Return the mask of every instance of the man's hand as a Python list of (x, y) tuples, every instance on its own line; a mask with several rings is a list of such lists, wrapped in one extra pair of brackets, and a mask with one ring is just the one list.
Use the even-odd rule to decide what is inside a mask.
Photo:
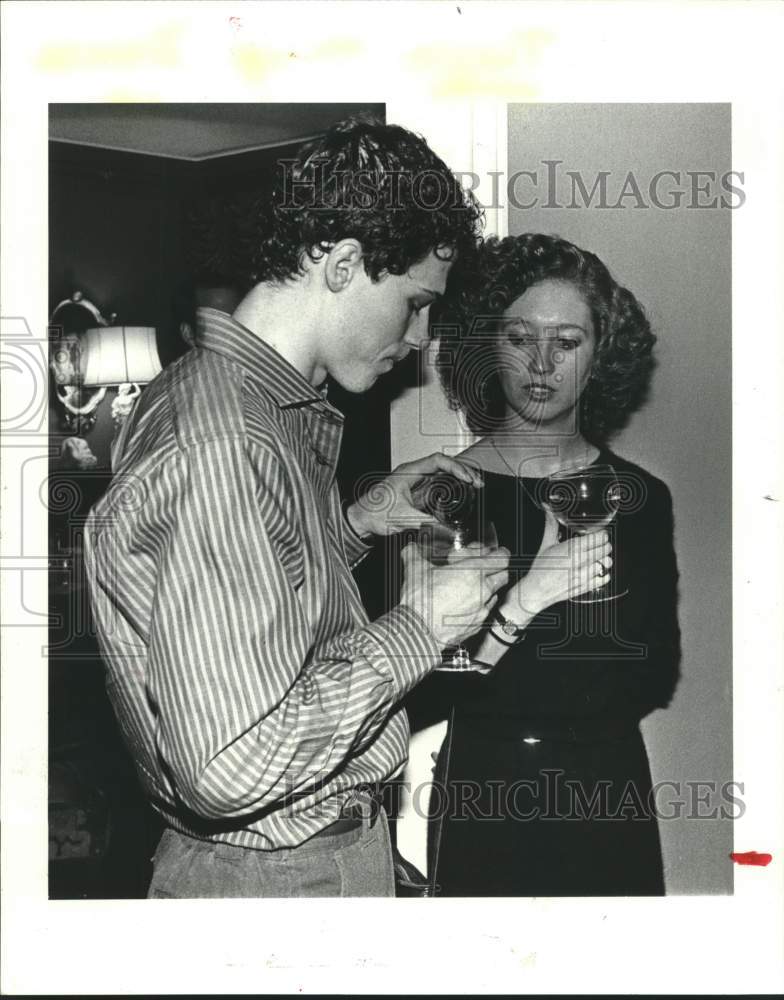
[(458, 644), (476, 632), (489, 614), (495, 602), (497, 591), (507, 584), (510, 553), (506, 548), (487, 549), (474, 542), (462, 550), (451, 552), (445, 565), (436, 566), (429, 562), (418, 544), (412, 542), (403, 549), (404, 580), (399, 603), (409, 606), (424, 618), (442, 648)]
[(412, 502), (412, 489), (423, 477), (436, 473), (448, 473), (465, 482), (478, 487), (484, 486), (479, 471), (468, 464), (439, 453), (435, 453), (415, 461), (401, 464), (387, 477), (372, 488), (346, 510), (346, 515), (353, 530), (360, 536), (378, 535), (385, 536), (394, 534), (406, 528), (417, 528), (423, 524), (434, 523), (436, 519), (416, 508)]

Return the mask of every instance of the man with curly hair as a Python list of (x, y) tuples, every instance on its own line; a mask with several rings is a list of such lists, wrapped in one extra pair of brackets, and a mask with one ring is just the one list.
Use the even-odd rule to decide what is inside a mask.
[(442, 455), (396, 469), (379, 490), (342, 511), (334, 480), (343, 416), (325, 400), (324, 385), (330, 377), (352, 392), (362, 392), (427, 339), (429, 307), (443, 294), (453, 261), (473, 253), (478, 239), (479, 208), (423, 139), (397, 126), (348, 120), (282, 165), (278, 189), (248, 220), (250, 290), (232, 315), (204, 309), (192, 349), (148, 386), (129, 421), (112, 486), (91, 514), (85, 548), (95, 619), (107, 665), (109, 693), (145, 789), (167, 826), (155, 857), (151, 897), (385, 895), (394, 894), (387, 820), (371, 790), (397, 772), (407, 756), (408, 724), (399, 700), (440, 662), (442, 651), (478, 629), (506, 580), (505, 560), (472, 546), (445, 567), (433, 568), (409, 545), (400, 604), (370, 624), (349, 569), (368, 551), (367, 539), (423, 520), (411, 504), (411, 481), (441, 468), (474, 483), (477, 473)]

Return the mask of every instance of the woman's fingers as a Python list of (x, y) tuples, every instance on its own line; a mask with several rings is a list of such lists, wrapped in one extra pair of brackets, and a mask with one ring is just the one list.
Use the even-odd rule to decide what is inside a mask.
[(607, 585), (611, 579), (611, 571), (613, 564), (611, 543), (607, 531), (600, 530), (573, 539), (574, 547), (572, 554), (573, 558), (569, 596), (574, 597), (592, 590), (597, 590)]
[(612, 563), (611, 557), (607, 556), (598, 559), (592, 559), (584, 564), (581, 569), (574, 577), (571, 596), (576, 596), (587, 591), (600, 589), (608, 584), (612, 577), (611, 571)]
[(585, 534), (578, 536), (578, 541), (582, 542), (586, 548), (597, 547), (604, 545), (609, 544), (609, 535), (607, 531), (603, 530), (586, 532)]
[(604, 531), (599, 531), (576, 537), (569, 544), (573, 544), (576, 556), (580, 561), (601, 559), (611, 554), (612, 548), (608, 533)]
[(612, 565), (612, 559), (608, 556), (597, 561), (594, 568), (594, 587), (597, 588), (607, 585), (610, 581), (611, 577), (610, 569)]
[(608, 532), (602, 529), (574, 536), (566, 541), (558, 544), (570, 547), (570, 549), (577, 552), (578, 554), (589, 553), (602, 548), (611, 544)]

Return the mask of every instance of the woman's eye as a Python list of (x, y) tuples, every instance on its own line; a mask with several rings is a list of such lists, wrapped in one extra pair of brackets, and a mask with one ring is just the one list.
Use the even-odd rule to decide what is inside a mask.
[(510, 334), (508, 338), (510, 343), (514, 346), (533, 346), (536, 342), (536, 338), (530, 335), (522, 334)]
[(565, 351), (570, 351), (574, 350), (577, 346), (577, 342), (573, 340), (561, 338), (558, 343), (560, 348)]

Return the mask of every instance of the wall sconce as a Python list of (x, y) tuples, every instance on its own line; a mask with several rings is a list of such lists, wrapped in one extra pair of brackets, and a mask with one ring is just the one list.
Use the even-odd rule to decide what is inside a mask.
[(61, 419), (65, 429), (78, 436), (90, 433), (97, 419), (97, 410), (109, 386), (118, 386), (118, 394), (112, 405), (112, 415), (118, 425), (124, 419), (140, 392), (140, 385), (151, 381), (161, 370), (154, 327), (112, 325), (115, 313), (108, 322), (93, 304), (76, 291), (71, 299), (59, 303), (52, 315), (50, 326), (59, 327), (62, 331), (52, 350), (50, 366), (55, 382), (57, 397), (63, 408)]

